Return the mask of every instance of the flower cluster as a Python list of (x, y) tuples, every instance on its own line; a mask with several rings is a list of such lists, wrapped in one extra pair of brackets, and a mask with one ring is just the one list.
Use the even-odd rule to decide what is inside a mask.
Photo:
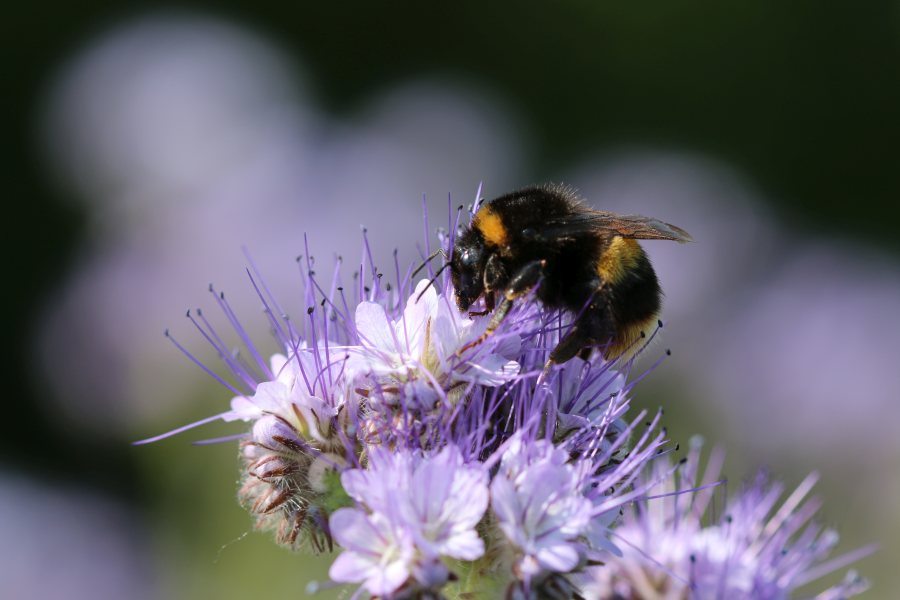
[[(694, 470), (673, 480), (676, 468), (666, 456), (674, 451), (656, 417), (626, 415), (634, 382), (633, 360), (573, 359), (541, 376), (548, 352), (566, 331), (565, 316), (526, 302), (516, 307), (496, 331), (483, 337), (489, 318), (459, 312), (449, 280), (438, 276), (414, 282), (409, 272), (391, 288), (366, 254), (351, 288), (343, 286), (338, 271), (326, 292), (306, 262), (304, 321), (289, 320), (253, 268), (251, 278), (281, 351), (268, 359), (255, 347), (222, 294), (210, 290), (246, 349), (233, 353), (200, 310), (187, 316), (223, 359), (232, 377), (219, 377), (173, 339), (178, 348), (232, 391), (231, 409), (172, 433), (216, 419), (247, 422), (249, 428), (239, 435), (243, 479), (238, 495), (260, 529), (271, 530), (280, 544), (319, 551), (341, 550), (328, 574), (335, 583), (359, 584), (356, 594), (382, 598), (494, 597), (563, 598), (716, 597), (717, 590), (783, 591), (814, 578), (835, 538), (811, 529), (794, 536), (812, 513), (792, 500), (766, 521), (774, 500), (772, 488), (756, 487), (736, 502), (725, 523), (701, 526), (702, 506), (714, 481), (696, 482)], [(847, 595), (863, 586), (855, 579), (839, 589)], [(452, 248), (452, 238), (442, 237), (445, 248)]]
[[(584, 596), (600, 598), (719, 598), (776, 600), (790, 598), (797, 589), (826, 574), (844, 567), (871, 552), (873, 548), (868, 546), (827, 561), (838, 540), (837, 533), (811, 522), (819, 508), (819, 501), (806, 499), (817, 478), (811, 474), (778, 506), (784, 490), (781, 484), (771, 482), (766, 472), (760, 472), (733, 497), (726, 499), (715, 511), (711, 507), (722, 488), (714, 485), (720, 476), (723, 454), (715, 451), (703, 471), (699, 468), (702, 440), (693, 438), (689, 453), (672, 478), (667, 476), (666, 461), (660, 461), (642, 475), (646, 482), (653, 482), (650, 496), (630, 505), (614, 533), (622, 552), (609, 557), (603, 567), (591, 567), (578, 576)], [(819, 600), (848, 598), (866, 589), (868, 583), (851, 570), (842, 582), (816, 595)]]

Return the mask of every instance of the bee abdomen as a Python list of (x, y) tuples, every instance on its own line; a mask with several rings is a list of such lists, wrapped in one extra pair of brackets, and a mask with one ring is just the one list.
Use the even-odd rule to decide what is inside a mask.
[(637, 350), (638, 341), (642, 332), (648, 334), (658, 319), (661, 307), (661, 289), (655, 272), (648, 258), (638, 243), (634, 240), (616, 237), (601, 255), (597, 265), (597, 271), (602, 280), (601, 284), (615, 332), (613, 339), (604, 354), (610, 357)]

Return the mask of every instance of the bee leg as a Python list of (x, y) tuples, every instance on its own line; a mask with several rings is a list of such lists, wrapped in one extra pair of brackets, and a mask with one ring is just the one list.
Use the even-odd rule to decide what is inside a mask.
[(499, 289), (504, 286), (503, 282), (508, 279), (508, 275), (499, 254), (493, 253), (488, 258), (485, 264), (483, 277), (484, 289), (490, 292)]
[(538, 260), (529, 263), (522, 267), (510, 281), (504, 292), (504, 296), (494, 313), (483, 334), (478, 338), (462, 347), (457, 353), (458, 356), (467, 350), (480, 344), (492, 334), (500, 325), (512, 307), (514, 300), (526, 294), (537, 285), (541, 278), (546, 261)]
[(568, 332), (551, 352), (549, 357), (537, 381), (537, 385), (541, 383), (548, 377), (553, 365), (565, 363), (587, 347), (591, 345), (591, 338), (588, 332), (589, 328), (584, 325), (579, 318), (579, 321), (572, 325)]
[(566, 362), (572, 358), (581, 351), (590, 345), (592, 341), (583, 325), (575, 324), (551, 352), (548, 362), (556, 364), (561, 364)]
[(513, 301), (504, 297), (495, 311), (484, 332), (481, 336), (465, 345), (456, 353), (459, 356), (468, 350), (482, 343), (497, 329), (504, 319), (513, 305)]
[(553, 365), (565, 363), (576, 355), (580, 355), (585, 361), (589, 358), (594, 346), (601, 340), (609, 337), (608, 331), (611, 331), (606, 318), (609, 309), (602, 296), (595, 292), (591, 302), (579, 316), (565, 335), (551, 352), (537, 383), (543, 382), (549, 374)]
[(493, 292), (486, 291), (484, 295), (485, 310), (481, 311), (469, 311), (469, 317), (483, 316), (488, 314), (494, 310), (495, 306), (495, 297)]
[(546, 264), (546, 260), (537, 260), (528, 263), (521, 268), (510, 280), (504, 292), (504, 298), (511, 301), (526, 294), (534, 288), (538, 283), (543, 275), (543, 271)]

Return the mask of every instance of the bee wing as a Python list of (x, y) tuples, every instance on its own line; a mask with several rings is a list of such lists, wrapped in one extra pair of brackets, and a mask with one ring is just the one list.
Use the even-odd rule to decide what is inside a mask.
[(672, 240), (682, 243), (693, 241), (692, 237), (683, 229), (656, 219), (637, 215), (622, 215), (605, 211), (592, 211), (547, 221), (540, 231), (541, 237), (547, 239), (556, 239), (600, 233), (609, 233), (627, 238)]

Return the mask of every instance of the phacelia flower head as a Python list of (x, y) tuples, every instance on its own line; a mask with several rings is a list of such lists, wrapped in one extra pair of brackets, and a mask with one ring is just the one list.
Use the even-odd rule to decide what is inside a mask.
[[(846, 566), (873, 550), (868, 547), (828, 560), (839, 539), (833, 530), (823, 528), (812, 521), (820, 506), (819, 501), (806, 499), (817, 477), (810, 475), (783, 501), (784, 487), (761, 473), (714, 513), (710, 508), (716, 495), (724, 490), (715, 486), (722, 460), (722, 453), (714, 453), (702, 477), (699, 466), (701, 442), (695, 437), (689, 456), (679, 469), (675, 478), (667, 477), (662, 463), (654, 464), (642, 477), (652, 485), (650, 498), (639, 501), (628, 508), (614, 536), (622, 553), (606, 557), (603, 566), (592, 567), (578, 578), (583, 596), (593, 598), (678, 598), (756, 600), (787, 600), (798, 589), (826, 574)], [(855, 595), (866, 589), (867, 583), (851, 570), (843, 582), (816, 595), (818, 599), (838, 599)]]
[[(702, 597), (724, 588), (740, 597), (779, 598), (833, 565), (823, 560), (834, 545), (834, 536), (806, 524), (817, 506), (801, 502), (806, 484), (772, 515), (779, 489), (761, 481), (732, 502), (726, 521), (703, 523), (710, 481), (696, 482), (696, 470), (683, 471), (679, 480), (669, 481), (676, 468), (664, 456), (670, 452), (660, 414), (647, 421), (645, 413), (627, 416), (634, 383), (634, 356), (610, 362), (597, 353), (543, 370), (549, 354), (572, 325), (572, 318), (524, 299), (485, 337), (489, 318), (459, 312), (447, 274), (416, 282), (397, 273), (393, 288), (373, 264), (367, 242), (360, 272), (354, 273), (353, 293), (342, 285), (339, 269), (329, 285), (319, 284), (306, 251), (303, 320), (290, 319), (252, 267), (250, 277), (278, 346), (270, 358), (253, 343), (222, 294), (210, 291), (244, 346), (233, 352), (200, 310), (187, 313), (190, 321), (221, 357), (230, 376), (221, 376), (172, 340), (192, 360), (227, 388), (232, 398), (230, 409), (166, 435), (219, 419), (247, 424), (238, 435), (213, 441), (239, 441), (242, 470), (238, 499), (254, 517), (256, 528), (274, 531), (276, 541), (293, 549), (339, 552), (328, 574), (336, 584), (357, 584), (353, 597), (404, 598), (475, 597), (544, 598), (611, 598)], [(849, 594), (862, 586), (852, 579), (831, 592)], [(445, 252), (452, 253), (453, 235), (441, 237)]]

